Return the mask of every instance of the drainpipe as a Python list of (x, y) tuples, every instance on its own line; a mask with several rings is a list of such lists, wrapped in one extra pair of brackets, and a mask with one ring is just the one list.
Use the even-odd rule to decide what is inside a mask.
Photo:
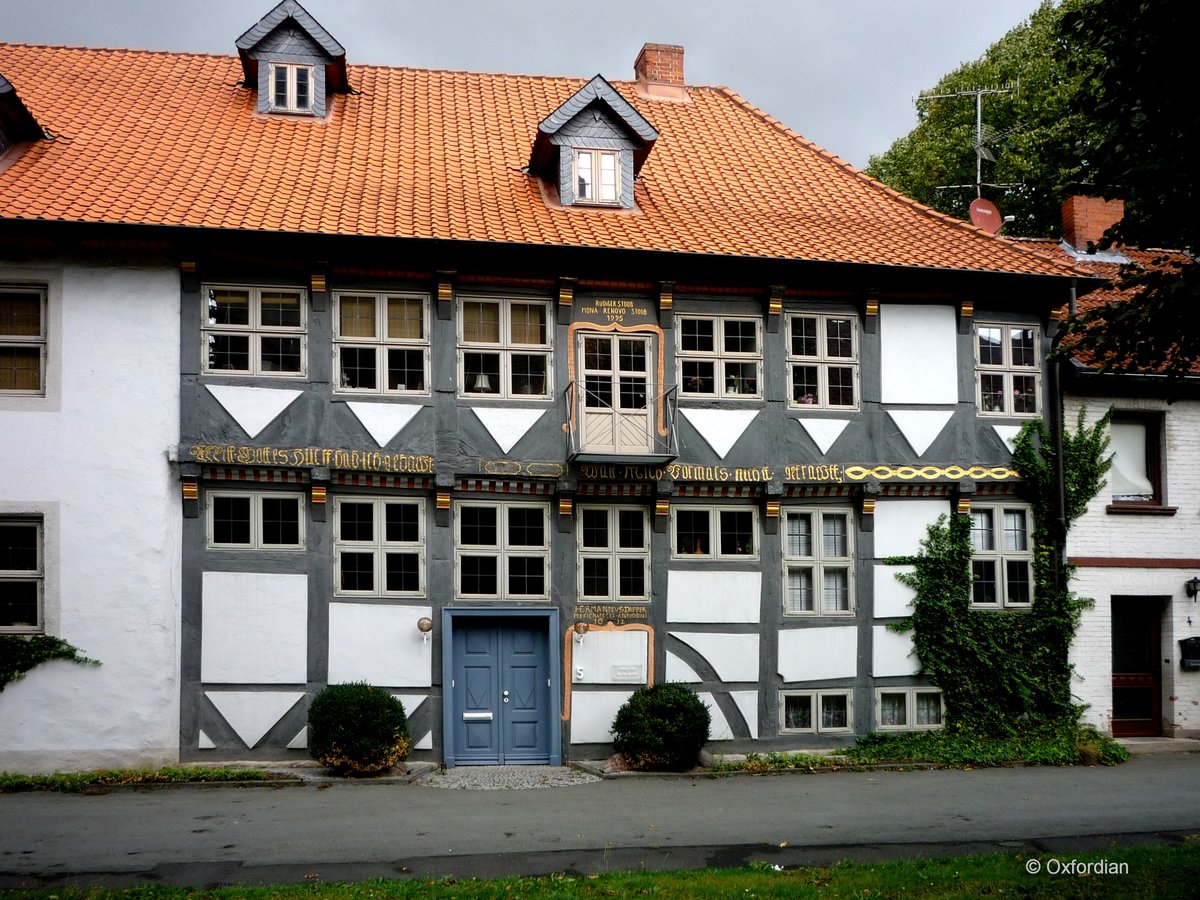
[[(1055, 497), (1055, 551), (1059, 563), (1055, 568), (1056, 588), (1064, 589), (1066, 552), (1065, 547), (1068, 528), (1065, 489), (1065, 473), (1063, 457), (1064, 405), (1062, 386), (1062, 374), (1063, 361), (1056, 358), (1050, 371), (1051, 385), (1051, 436), (1054, 455)], [(1077, 298), (1077, 279), (1072, 279), (1070, 283), (1068, 308), (1071, 315), (1075, 315)], [(1053, 337), (1051, 353), (1052, 358), (1064, 335), (1064, 331), (1060, 328)]]

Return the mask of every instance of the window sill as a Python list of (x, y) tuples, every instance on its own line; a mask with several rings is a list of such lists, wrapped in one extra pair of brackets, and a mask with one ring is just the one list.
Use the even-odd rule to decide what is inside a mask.
[(1177, 507), (1165, 506), (1150, 503), (1142, 504), (1123, 504), (1116, 503), (1105, 506), (1106, 514), (1115, 515), (1174, 516), (1177, 512)]

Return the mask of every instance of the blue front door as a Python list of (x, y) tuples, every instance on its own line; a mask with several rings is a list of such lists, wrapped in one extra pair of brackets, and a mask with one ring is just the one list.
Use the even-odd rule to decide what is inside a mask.
[(547, 764), (550, 760), (550, 684), (548, 639), (544, 621), (515, 618), (465, 619), (455, 626), (453, 641), (452, 722), (456, 763), (463, 764)]

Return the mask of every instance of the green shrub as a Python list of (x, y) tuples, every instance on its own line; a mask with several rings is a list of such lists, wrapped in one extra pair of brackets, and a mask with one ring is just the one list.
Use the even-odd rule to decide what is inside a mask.
[(388, 771), (406, 758), (411, 747), (406, 714), (401, 701), (386, 690), (363, 683), (329, 685), (317, 694), (310, 708), (308, 720), (310, 753), (317, 762), (338, 775), (373, 775)]
[(633, 769), (655, 771), (684, 771), (696, 766), (703, 744), (708, 740), (711, 718), (708, 708), (686, 684), (664, 683), (638, 689), (619, 709), (613, 722), (614, 747)]

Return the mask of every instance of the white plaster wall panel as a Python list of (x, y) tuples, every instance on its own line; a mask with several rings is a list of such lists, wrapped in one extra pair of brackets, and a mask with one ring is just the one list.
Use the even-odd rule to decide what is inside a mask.
[(758, 623), (760, 616), (761, 592), (761, 573), (725, 571), (672, 569), (668, 571), (668, 602), (667, 617), (669, 622), (700, 623)]
[(578, 684), (633, 684), (644, 685), (647, 680), (648, 656), (648, 633), (644, 631), (615, 631), (607, 632), (592, 630), (579, 641), (573, 640), (572, 655), (573, 681)]
[(305, 696), (304, 692), (250, 691), (240, 692), (206, 691), (205, 695), (249, 748), (253, 748), (280, 719), (301, 699)]
[(711, 693), (704, 692), (697, 694), (698, 698), (707, 706), (710, 712), (710, 719), (709, 740), (732, 740), (734, 736), (731, 726)]
[(512, 448), (545, 413), (543, 409), (480, 408), (471, 406), (472, 411), (506, 455)]
[(633, 692), (595, 691), (582, 692), (576, 691), (571, 695), (571, 744), (592, 743), (610, 743), (613, 739), (611, 729), (616, 713)]
[(308, 731), (307, 726), (298, 732), (296, 736), (292, 740), (288, 742), (287, 747), (290, 749), (308, 749)]
[(301, 395), (301, 391), (293, 389), (275, 389), (226, 385), (206, 385), (207, 389), (250, 438), (254, 438)]
[(912, 632), (900, 633), (892, 631), (885, 626), (873, 626), (873, 657), (872, 674), (876, 677), (901, 676), (916, 675), (919, 671), (920, 665), (914, 649)]
[(949, 514), (952, 508), (945, 499), (880, 498), (876, 503), (874, 533), (876, 558), (882, 559), (891, 557), (916, 555), (920, 549), (920, 542), (926, 538), (928, 527), (936, 522), (939, 516)]
[(799, 418), (797, 420), (817, 446), (822, 454), (827, 454), (833, 445), (849, 423), (848, 420), (826, 419), (811, 419)]
[(426, 641), (416, 625), (420, 618), (433, 616), (430, 607), (402, 607), (373, 604), (336, 602), (329, 605), (329, 683), (365, 681), (373, 685), (426, 687), (432, 685), (432, 641)]
[(720, 458), (724, 458), (740, 438), (757, 414), (759, 410), (738, 410), (692, 409), (680, 408), (680, 412)]
[(422, 704), (428, 699), (428, 695), (424, 694), (394, 694), (401, 702), (408, 717), (411, 717)]
[(758, 691), (735, 691), (730, 694), (746, 722), (751, 738), (757, 739), (759, 735), (758, 730)]
[(414, 750), (432, 750), (433, 746), (432, 731), (426, 733), (414, 742), (413, 747)]
[(953, 415), (952, 410), (889, 410), (888, 414), (918, 457), (923, 456), (928, 448), (941, 433)]
[(371, 403), (350, 401), (346, 404), (380, 447), (386, 446), (424, 407), (391, 403)]
[(683, 642), (699, 653), (714, 669), (719, 679), (724, 682), (757, 682), (759, 678), (760, 636), (756, 633), (743, 634), (671, 632), (671, 636)]
[(913, 614), (912, 602), (915, 596), (915, 590), (901, 582), (896, 576), (901, 573), (911, 574), (916, 568), (912, 566), (896, 566), (876, 564), (873, 571), (874, 613), (875, 618), (903, 617)]
[(669, 682), (698, 683), (704, 681), (690, 666), (671, 651), (667, 651), (666, 656), (665, 679)]
[(204, 572), (202, 580), (201, 681), (210, 684), (294, 684), (307, 682), (308, 606), (308, 576), (296, 574)]
[(1005, 425), (994, 425), (993, 429), (1007, 450), (1011, 453), (1015, 445), (1015, 441), (1021, 430), (1021, 426)]
[(786, 682), (796, 682), (853, 677), (857, 674), (858, 632), (855, 626), (787, 628), (778, 632), (778, 668), (780, 677)]
[(207, 749), (215, 749), (216, 745), (203, 730), (200, 730), (198, 736), (198, 749), (204, 750)]
[(953, 404), (958, 402), (957, 311), (950, 305), (906, 305), (882, 303), (879, 312), (879, 325), (881, 352), (881, 398), (883, 403), (926, 404)]
[(49, 284), (47, 397), (16, 404), (0, 400), (0, 469), (5, 475), (0, 510), (33, 512), (45, 515), (46, 629), (102, 663), (98, 668), (57, 661), (40, 666), (0, 694), (0, 770), (32, 772), (115, 766), (161, 765), (179, 759), (179, 638), (181, 523), (179, 488), (167, 458), (179, 440), (179, 277), (178, 270), (0, 265), (0, 278)]

